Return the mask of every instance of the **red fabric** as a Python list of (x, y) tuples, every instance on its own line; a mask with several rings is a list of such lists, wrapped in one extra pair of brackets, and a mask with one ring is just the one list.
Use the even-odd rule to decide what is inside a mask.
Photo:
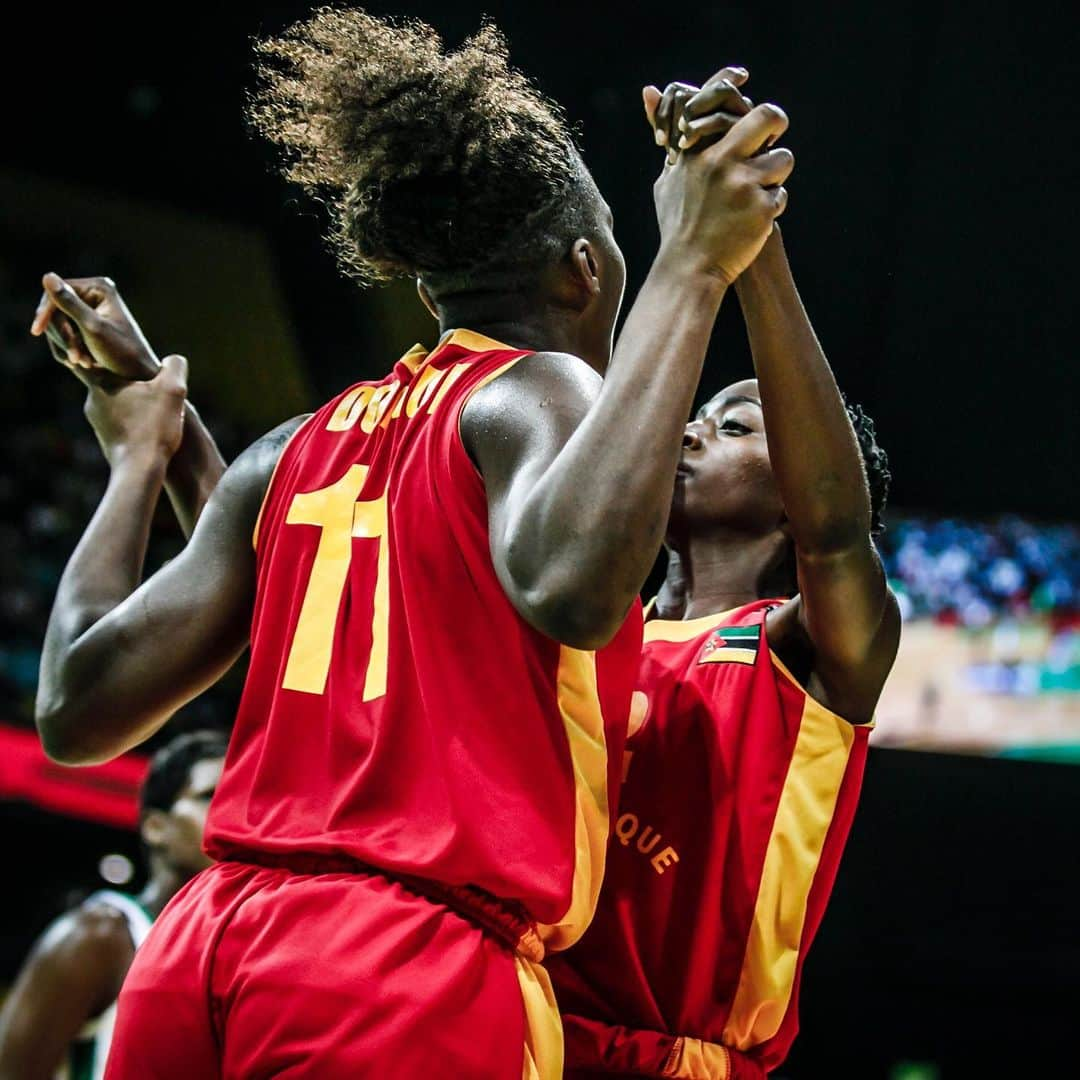
[(119, 998), (117, 1022), (106, 1074), (107, 1080), (246, 1080), (257, 1077), (323, 1080), (335, 1077), (393, 1077), (408, 1080), (444, 1076), (521, 1080), (525, 1037), (524, 1011), (512, 955), (499, 943), (459, 916), (378, 875), (347, 874), (299, 875), (282, 870), (222, 862), (195, 878), (168, 906), (137, 953)]
[[(679, 1038), (670, 1034), (609, 1024), (579, 1016), (563, 1014), (563, 1026), (567, 1063), (589, 1062), (589, 1068), (576, 1068), (569, 1064), (564, 1074), (565, 1080), (583, 1080), (600, 1075), (634, 1077), (668, 1077), (678, 1075), (672, 1071), (673, 1060), (677, 1058)], [(753, 1059), (737, 1051), (728, 1050), (725, 1080), (765, 1080), (765, 1069)]]
[[(738, 984), (772, 825), (798, 733), (807, 695), (772, 664), (763, 621), (773, 601), (761, 601), (725, 614), (687, 642), (650, 641), (644, 645), (640, 686), (651, 699), (646, 724), (628, 743), (628, 766), (597, 913), (581, 943), (548, 962), (565, 1022), (575, 1015), (633, 1028), (720, 1042)], [(798, 973), (825, 909), (856, 805), (866, 754), (868, 729), (857, 728), (831, 825), (810, 893), (797, 966)], [(752, 664), (700, 662), (716, 645), (713, 627), (761, 625), (756, 659)], [(746, 1053), (769, 1070), (784, 1061), (797, 1030), (798, 975), (782, 1027), (772, 1039)], [(567, 1058), (568, 1067), (596, 1067), (593, 1058)], [(678, 860), (660, 854), (673, 849)]]
[[(431, 354), (425, 367), (453, 373), (411, 418), (407, 406), (425, 376), (402, 360), (378, 386), (386, 389), (389, 407), (373, 432), (328, 430), (330, 419), (360, 388), (347, 391), (315, 414), (286, 447), (267, 496), (258, 533), (257, 578), (250, 667), (222, 778), (210, 812), (206, 845), (214, 858), (243, 857), (246, 850), (344, 853), (368, 865), (454, 885), (475, 885), (500, 898), (518, 900), (539, 923), (557, 923), (568, 910), (575, 862), (575, 784), (568, 739), (555, 697), (560, 645), (525, 624), (502, 590), (491, 560), (484, 486), (459, 437), (459, 416), (472, 391), (502, 368), (527, 354), (504, 349), (476, 352), (450, 341)], [(281, 688), (320, 539), (325, 529), (286, 521), (294, 496), (335, 485), (357, 463), (370, 468), (355, 505), (364, 506), (386, 493), (388, 525), (385, 539), (355, 538), (334, 628), (332, 660), (322, 694)], [(612, 644), (596, 654), (611, 778), (616, 781), (640, 647), (640, 610), (637, 606)], [(371, 653), (373, 599), (381, 544), (388, 550), (388, 692), (372, 701), (362, 701)]]
[[(567, 1067), (564, 1080), (573, 1080), (598, 1073), (635, 1076), (662, 1076), (664, 1067), (672, 1054), (677, 1037), (667, 1033), (629, 1029), (578, 1016), (563, 1015), (564, 1042)], [(588, 1071), (576, 1072), (571, 1066), (571, 1062), (588, 1062), (592, 1066)]]
[(36, 733), (0, 726), (0, 798), (25, 800), (51, 811), (127, 829), (136, 829), (139, 817), (138, 792), (148, 768), (147, 757), (129, 754), (104, 764), (74, 768), (51, 761), (45, 754)]
[[(544, 956), (543, 946), (538, 937), (538, 928), (517, 903), (498, 899), (474, 886), (448, 886), (442, 883), (406, 875), (395, 875), (393, 879), (415, 894), (423, 897), (440, 906), (446, 906), (503, 943), (507, 948), (536, 963), (541, 962)], [(338, 873), (371, 875), (374, 869), (347, 857), (312, 855), (304, 853), (253, 853), (245, 860), (252, 865), (285, 870), (302, 875)]]

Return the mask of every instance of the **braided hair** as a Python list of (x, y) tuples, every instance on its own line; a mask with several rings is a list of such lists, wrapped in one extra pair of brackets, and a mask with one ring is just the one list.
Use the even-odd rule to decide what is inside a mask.
[(883, 512), (886, 505), (891, 478), (887, 453), (877, 444), (875, 423), (858, 404), (852, 404), (845, 401), (845, 406), (857, 439), (866, 475), (871, 504), (871, 534), (877, 536), (885, 531)]

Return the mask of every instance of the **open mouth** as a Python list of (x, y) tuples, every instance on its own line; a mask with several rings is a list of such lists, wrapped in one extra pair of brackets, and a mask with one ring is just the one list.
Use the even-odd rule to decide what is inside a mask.
[(691, 466), (684, 462), (680, 462), (677, 467), (676, 472), (676, 478), (685, 478), (693, 475), (694, 471)]

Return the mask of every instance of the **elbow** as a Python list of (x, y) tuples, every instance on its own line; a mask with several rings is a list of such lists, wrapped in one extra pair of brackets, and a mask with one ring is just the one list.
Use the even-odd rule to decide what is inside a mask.
[(546, 613), (543, 631), (550, 637), (568, 647), (584, 651), (595, 651), (603, 648), (611, 642), (622, 625), (626, 612), (622, 611), (617, 614), (598, 606), (584, 605), (576, 609), (555, 607)]
[(66, 734), (49, 725), (44, 725), (39, 722), (38, 729), (42, 748), (46, 756), (54, 763), (69, 766), (76, 766), (96, 763), (96, 759), (87, 756), (85, 749), (79, 746), (77, 741), (72, 739)]
[(39, 698), (35, 714), (35, 721), (43, 751), (49, 759), (59, 764), (71, 766), (94, 765), (107, 761), (118, 755), (121, 751), (104, 745), (100, 736), (95, 736), (93, 723), (85, 717), (72, 715), (71, 711), (60, 706), (49, 707)]
[(550, 568), (541, 581), (516, 588), (512, 597), (519, 612), (532, 626), (554, 640), (573, 648), (588, 651), (598, 650), (610, 643), (622, 625), (636, 594), (622, 595), (613, 589), (600, 589), (595, 582), (588, 583), (577, 580), (577, 575), (551, 573)]
[(829, 557), (845, 553), (866, 545), (870, 536), (870, 515), (855, 514), (838, 516), (824, 515), (815, 521), (790, 525), (792, 535), (800, 556)]
[(36, 722), (43, 751), (50, 760), (58, 764), (72, 766), (95, 764), (101, 759), (90, 752), (89, 748), (85, 745), (53, 717), (39, 717)]

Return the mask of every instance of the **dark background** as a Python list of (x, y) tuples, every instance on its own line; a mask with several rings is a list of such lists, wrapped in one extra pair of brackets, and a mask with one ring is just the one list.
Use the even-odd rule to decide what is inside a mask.
[[(650, 186), (661, 162), (640, 114), (640, 86), (674, 79), (701, 80), (728, 61), (751, 69), (750, 96), (780, 102), (789, 112), (796, 165), (783, 230), (801, 292), (844, 389), (874, 416), (892, 461), (894, 502), (946, 514), (1018, 513), (1053, 520), (1079, 517), (1075, 275), (1078, 90), (1075, 28), (1067, 7), (991, 1), (979, 4), (726, 4), (720, 5), (368, 4), (368, 10), (423, 16), (456, 44), (488, 14), (508, 33), (513, 59), (566, 107), (597, 180), (613, 208), (634, 295), (656, 245)], [(365, 295), (339, 276), (322, 242), (320, 212), (274, 176), (269, 152), (244, 129), (252, 35), (278, 31), (308, 9), (302, 5), (190, 5), (51, 12), (21, 41), (26, 64), (4, 70), (5, 129), (0, 144), (1, 224), (34, 274), (4, 284), (10, 302), (32, 313), (39, 272), (112, 273), (163, 352), (188, 352), (196, 386), (223, 418), (231, 452), (253, 431), (384, 367), (419, 334), (434, 337), (407, 285)], [(1069, 1072), (1077, 993), (1079, 874), (1075, 825), (1080, 773), (1066, 767), (874, 751), (848, 856), (804, 981), (804, 1033), (783, 1076), (878, 1076), (1057, 1075)], [(231, 283), (245, 266), (191, 240), (184, 257), (208, 273), (178, 279), (167, 295), (136, 303), (144, 273), (94, 262), (131, 245), (120, 209), (95, 233), (91, 219), (97, 205), (146, 207), (254, 236), (267, 256), (250, 272), (274, 277), (300, 365), (284, 403), (258, 374), (275, 368), (270, 351), (209, 358), (196, 329), (262, 316)], [(4, 811), (20, 887), (8, 895), (0, 977), (7, 977), (67, 884), (91, 883), (98, 854), (132, 845), (120, 835), (9, 806)], [(737, 308), (727, 303), (701, 389), (706, 395), (749, 369)], [(248, 373), (262, 407), (239, 416), (234, 394), (207, 366)], [(77, 412), (78, 400), (40, 346), (41, 368), (22, 372)], [(178, 250), (164, 242), (155, 253), (164, 275)], [(94, 243), (57, 243), (90, 232)]]
[[(1075, 516), (1077, 306), (1073, 298), (1080, 107), (1070, 6), (1010, 3), (825, 5), (809, 3), (598, 5), (403, 3), (368, 5), (368, 9), (424, 16), (453, 44), (476, 28), (484, 11), (509, 35), (513, 59), (566, 107), (615, 218), (630, 265), (630, 296), (645, 274), (656, 240), (650, 194), (659, 159), (643, 122), (639, 93), (643, 83), (703, 79), (727, 61), (750, 68), (749, 95), (782, 103), (792, 119), (787, 142), (798, 159), (783, 227), (801, 291), (846, 392), (869, 406), (894, 461), (896, 503), (945, 510)], [(319, 240), (321, 220), (272, 174), (270, 153), (246, 132), (242, 116), (254, 35), (275, 32), (308, 9), (300, 4), (233, 4), (77, 10), (39, 28), (30, 47), (42, 66), (30, 79), (9, 69), (1, 166), (257, 227), (268, 235), (317, 392), (326, 396), (359, 375), (383, 370), (389, 357), (370, 351), (373, 299), (338, 277)], [(723, 321), (704, 385), (710, 390), (747, 367), (734, 310)], [(228, 306), (228, 294), (200, 297), (209, 308)]]

